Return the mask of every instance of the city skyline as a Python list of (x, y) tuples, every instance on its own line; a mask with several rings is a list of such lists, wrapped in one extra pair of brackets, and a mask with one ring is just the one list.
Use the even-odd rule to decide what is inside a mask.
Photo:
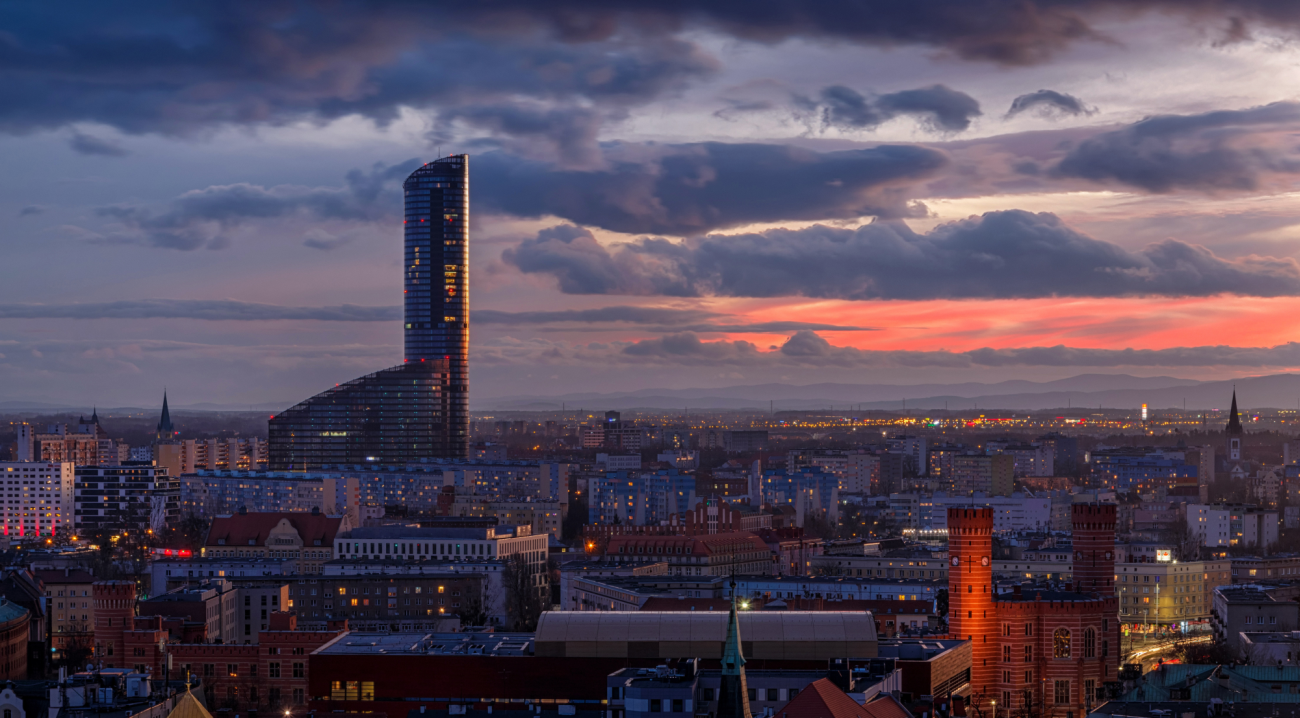
[(0, 67), (15, 95), (0, 111), (0, 216), (7, 217), (0, 288), (0, 400), (152, 407), (166, 385), (183, 403), (292, 404), (325, 388), (402, 361), (404, 303), (397, 295), (404, 178), (427, 162), (453, 154), (474, 154), (473, 245), (461, 266), (474, 265), (473, 356), (476, 398), (765, 384), (1045, 381), (1098, 372), (1211, 380), (1289, 372), (1300, 365), (1293, 149), (1300, 108), (1282, 88), (1297, 73), (1299, 12), (1266, 3), (1074, 3), (1031, 6), (989, 1), (982, 12), (950, 7), (863, 13), (850, 4), (815, 10), (777, 3), (757, 13), (720, 5), (607, 11), (572, 2), (542, 10), (508, 3), (490, 18), (471, 8), (323, 14), (308, 5), (185, 9), (133, 3), (117, 15), (87, 4), (74, 20), (55, 20), (48, 9), (0, 10), (20, 61)]

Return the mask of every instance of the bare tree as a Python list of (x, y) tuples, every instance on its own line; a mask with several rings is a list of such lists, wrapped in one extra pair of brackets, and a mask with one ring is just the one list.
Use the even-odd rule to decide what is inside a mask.
[(466, 592), (466, 596), (463, 600), (460, 615), (462, 627), (467, 626), (482, 626), (488, 623), (491, 604), (491, 598), (486, 574), (478, 574), (483, 579), (475, 586), (469, 587)]
[(507, 559), (502, 578), (505, 600), (506, 613), (512, 629), (518, 631), (534, 631), (543, 606), (538, 581), (538, 574), (521, 554), (514, 554)]

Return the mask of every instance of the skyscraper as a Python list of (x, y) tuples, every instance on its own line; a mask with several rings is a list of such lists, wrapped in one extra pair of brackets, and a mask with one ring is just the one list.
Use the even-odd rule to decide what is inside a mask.
[(446, 419), (449, 444), (466, 443), (468, 439), (468, 358), (469, 336), (468, 237), (469, 204), (468, 155), (453, 155), (425, 164), (405, 180), (404, 333), (406, 362), (447, 361), (447, 384), (443, 387), (448, 413)]
[(270, 419), (268, 449), (270, 469), (315, 469), (323, 465), (375, 463), (398, 464), (430, 458), (465, 458), (468, 451), (469, 425), (468, 402), (468, 155), (454, 155), (425, 164), (410, 175), (404, 183), (404, 363), (342, 384), (295, 405)]

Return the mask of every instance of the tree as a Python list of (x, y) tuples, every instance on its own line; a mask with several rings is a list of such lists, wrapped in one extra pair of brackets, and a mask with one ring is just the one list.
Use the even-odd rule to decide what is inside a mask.
[(523, 554), (513, 554), (507, 560), (502, 576), (502, 582), (505, 595), (505, 604), (506, 614), (512, 630), (519, 631), (534, 631), (543, 608), (542, 599), (537, 580), (538, 574), (527, 561)]
[(948, 590), (945, 588), (939, 590), (936, 596), (936, 612), (939, 617), (946, 619), (949, 609), (949, 597)]
[(194, 514), (189, 514), (179, 522), (177, 528), (178, 538), (182, 546), (196, 552), (204, 546), (211, 523), (210, 519)]
[(836, 526), (829, 519), (825, 511), (812, 511), (805, 516), (803, 527), (805, 533), (812, 537), (827, 540), (834, 538), (836, 531)]
[(482, 579), (478, 585), (467, 589), (466, 596), (462, 602), (462, 608), (459, 614), (461, 621), (462, 628), (466, 626), (485, 626), (489, 621), (489, 614), (491, 603), (487, 578), (487, 574), (479, 574)]
[(1236, 662), (1237, 657), (1224, 641), (1195, 641), (1185, 640), (1175, 642), (1171, 653), (1182, 663), (1206, 665), (1213, 664), (1230, 664)]
[(568, 512), (564, 518), (562, 525), (562, 541), (571, 542), (580, 538), (588, 519), (588, 505), (584, 497), (575, 497), (570, 502)]

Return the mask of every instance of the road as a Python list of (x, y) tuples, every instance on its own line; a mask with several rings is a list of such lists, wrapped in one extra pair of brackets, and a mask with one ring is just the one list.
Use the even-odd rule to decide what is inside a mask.
[(1142, 663), (1144, 673), (1148, 671), (1162, 658), (1167, 658), (1175, 646), (1180, 643), (1209, 643), (1214, 636), (1207, 634), (1188, 638), (1182, 638), (1175, 640), (1167, 640), (1156, 643), (1144, 644), (1139, 642), (1126, 658), (1124, 663)]

